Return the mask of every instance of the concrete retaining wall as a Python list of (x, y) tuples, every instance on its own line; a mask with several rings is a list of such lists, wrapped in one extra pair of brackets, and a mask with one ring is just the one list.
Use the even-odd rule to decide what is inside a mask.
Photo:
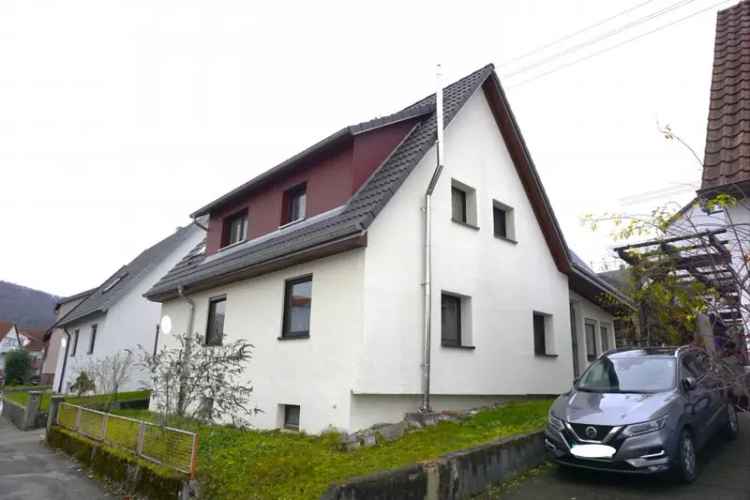
[(530, 468), (539, 465), (545, 460), (544, 439), (542, 432), (502, 439), (495, 442), (446, 455), (437, 460), (400, 469), (352, 479), (340, 484), (332, 485), (320, 500), (449, 500), (469, 498), (482, 492), (493, 484), (508, 480)]
[(2, 412), (2, 416), (12, 422), (17, 428), (22, 429), (24, 424), (25, 418), (25, 408), (18, 404), (7, 399), (3, 399)]

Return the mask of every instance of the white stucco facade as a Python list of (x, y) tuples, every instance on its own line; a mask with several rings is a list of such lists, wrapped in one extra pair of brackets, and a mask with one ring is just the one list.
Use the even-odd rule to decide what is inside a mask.
[[(74, 344), (75, 331), (78, 331), (78, 341), (74, 355), (71, 346), (67, 349), (62, 344), (58, 353), (53, 388), (67, 393), (79, 371), (95, 361), (125, 350), (137, 351), (140, 344), (148, 351), (153, 351), (156, 335), (156, 328), (159, 323), (161, 315), (160, 305), (147, 300), (142, 295), (149, 289), (193, 248), (201, 241), (205, 233), (197, 228), (193, 228), (187, 238), (173, 251), (141, 276), (132, 288), (105, 312), (66, 326)], [(130, 379), (121, 390), (125, 391), (143, 388), (144, 378), (137, 370), (133, 369)], [(92, 329), (96, 324), (96, 337), (92, 353), (90, 352)], [(67, 352), (67, 363), (62, 363)], [(62, 374), (65, 365), (64, 377)]]
[[(282, 425), (283, 405), (300, 405), (300, 429), (314, 434), (330, 427), (351, 431), (377, 423), (399, 421), (407, 411), (416, 411), (420, 405), (422, 353), (424, 194), (435, 165), (435, 148), (429, 151), (369, 227), (366, 247), (190, 295), (195, 304), (195, 331), (206, 333), (209, 299), (226, 296), (224, 331), (229, 338), (244, 337), (256, 347), (246, 377), (255, 386), (254, 403), (262, 412), (252, 422), (258, 428), (278, 428)], [(474, 407), (509, 397), (558, 394), (568, 389), (574, 376), (570, 317), (571, 301), (581, 310), (580, 321), (585, 317), (610, 326), (611, 344), (614, 348), (613, 317), (584, 298), (570, 294), (568, 277), (558, 270), (483, 93), (479, 91), (472, 96), (446, 130), (446, 167), (433, 196), (432, 403), (436, 410)], [(309, 339), (281, 340), (285, 280), (312, 274), (312, 299)], [(441, 346), (441, 296), (442, 292), (461, 297), (462, 345), (458, 348)], [(470, 191), (472, 227), (451, 221), (451, 186), (455, 183)], [(187, 327), (190, 308), (182, 298), (164, 302), (161, 312), (172, 320), (174, 333), (183, 333)], [(494, 237), (492, 205), (512, 209), (511, 240)], [(535, 354), (533, 313), (545, 316), (546, 355)], [(174, 342), (173, 337), (162, 336), (162, 344)], [(579, 350), (584, 368), (586, 354)]]

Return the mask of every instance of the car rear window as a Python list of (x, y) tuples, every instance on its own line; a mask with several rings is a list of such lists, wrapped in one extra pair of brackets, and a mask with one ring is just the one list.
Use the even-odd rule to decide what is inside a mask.
[(675, 386), (676, 362), (675, 358), (671, 357), (641, 356), (643, 357), (628, 357), (616, 358), (602, 357), (591, 365), (581, 378), (577, 386), (579, 390), (594, 392), (632, 392), (637, 393), (660, 392), (669, 390)]

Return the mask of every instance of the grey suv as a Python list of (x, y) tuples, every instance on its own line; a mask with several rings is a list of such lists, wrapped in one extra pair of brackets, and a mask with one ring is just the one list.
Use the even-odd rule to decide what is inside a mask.
[(672, 471), (679, 480), (690, 482), (696, 478), (696, 452), (718, 431), (725, 431), (730, 440), (737, 437), (738, 421), (735, 408), (712, 371), (708, 356), (695, 348), (641, 348), (610, 351), (591, 364), (568, 393), (561, 395), (552, 405), (545, 434), (545, 445), (552, 459), (561, 465), (619, 472), (648, 474)]

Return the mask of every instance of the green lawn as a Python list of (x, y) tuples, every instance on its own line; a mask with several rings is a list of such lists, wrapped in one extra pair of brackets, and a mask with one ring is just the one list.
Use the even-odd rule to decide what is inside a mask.
[[(94, 408), (98, 408), (104, 405), (110, 396), (109, 394), (98, 395), (77, 397), (66, 397), (65, 402), (86, 407)], [(117, 400), (128, 400), (145, 399), (149, 397), (150, 391), (146, 390), (134, 391), (118, 393)], [(29, 395), (27, 391), (19, 391), (17, 392), (7, 392), (4, 397), (25, 407), (28, 401)], [(44, 412), (48, 411), (51, 391), (45, 391), (42, 395), (40, 410)]]
[[(244, 431), (224, 426), (203, 426), (187, 421), (169, 422), (173, 426), (199, 431), (200, 441), (198, 471), (207, 497), (221, 499), (247, 498), (254, 499), (306, 499), (319, 497), (331, 483), (356, 476), (399, 467), (426, 460), (433, 459), (450, 452), (470, 447), (512, 435), (535, 431), (543, 428), (551, 400), (532, 400), (517, 402), (482, 412), (461, 423), (443, 422), (435, 426), (409, 433), (397, 441), (380, 443), (374, 447), (345, 452), (338, 450), (338, 434), (315, 436), (277, 431)], [(123, 410), (115, 413), (155, 421), (155, 415), (143, 410)]]

